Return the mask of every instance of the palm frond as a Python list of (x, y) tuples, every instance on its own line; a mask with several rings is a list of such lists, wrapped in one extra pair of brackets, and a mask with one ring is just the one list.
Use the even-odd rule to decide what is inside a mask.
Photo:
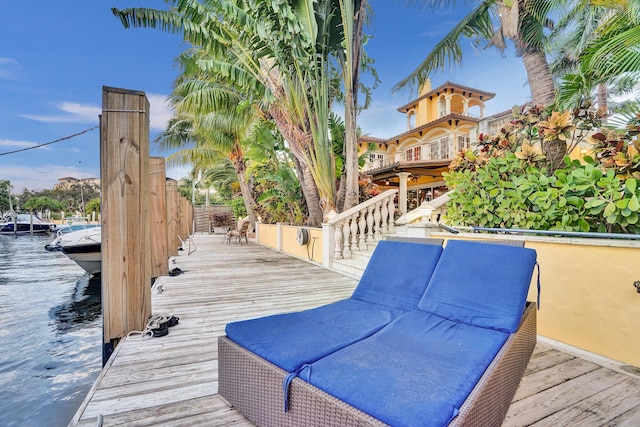
[(407, 88), (413, 89), (419, 86), (422, 82), (426, 80), (433, 71), (460, 64), (462, 61), (462, 49), (460, 44), (462, 37), (471, 38), (475, 38), (488, 41), (494, 36), (494, 28), (491, 19), (491, 12), (496, 6), (496, 1), (485, 1), (467, 15), (445, 36), (436, 45), (428, 55), (412, 73), (394, 86), (393, 91), (398, 91)]

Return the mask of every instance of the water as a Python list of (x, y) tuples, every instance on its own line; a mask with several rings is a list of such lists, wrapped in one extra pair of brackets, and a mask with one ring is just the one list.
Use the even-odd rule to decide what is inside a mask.
[(45, 252), (44, 245), (53, 239), (53, 235), (17, 237), (0, 235), (0, 426), (66, 426), (90, 389), (101, 368), (102, 322), (100, 300), (100, 279), (92, 278), (73, 262), (60, 253)]

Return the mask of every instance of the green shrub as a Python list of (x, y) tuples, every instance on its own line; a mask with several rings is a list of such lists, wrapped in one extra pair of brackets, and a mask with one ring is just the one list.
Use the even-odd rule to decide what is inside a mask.
[[(477, 154), (471, 151), (459, 152), (450, 167), (452, 171), (443, 174), (448, 187), (455, 188), (448, 205), (447, 220), (453, 225), (544, 230), (590, 231), (640, 234), (640, 144), (637, 139), (640, 134), (640, 115), (630, 120), (624, 129), (601, 128), (598, 117), (587, 106), (571, 114), (546, 111), (539, 105), (524, 111), (514, 108), (514, 119), (495, 135), (479, 135)], [(586, 141), (592, 146), (593, 157), (587, 156), (580, 161), (564, 156), (564, 163), (552, 159), (548, 144), (566, 144), (567, 153)]]

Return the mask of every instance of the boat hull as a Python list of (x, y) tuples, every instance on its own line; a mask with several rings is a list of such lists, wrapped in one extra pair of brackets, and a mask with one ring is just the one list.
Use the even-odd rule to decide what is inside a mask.
[(0, 234), (28, 234), (32, 232), (35, 233), (50, 233), (54, 228), (50, 225), (37, 224), (33, 224), (33, 231), (30, 224), (18, 223), (17, 225), (17, 229), (14, 233), (14, 223), (4, 223), (0, 225)]
[(78, 252), (68, 253), (63, 250), (62, 252), (70, 259), (77, 263), (78, 265), (86, 271), (91, 274), (96, 275), (101, 273), (101, 267), (102, 263), (101, 254), (98, 247), (98, 252)]
[(48, 251), (59, 251), (76, 263), (86, 271), (91, 274), (97, 275), (101, 273), (102, 258), (101, 253), (101, 227), (94, 227), (59, 235), (44, 248)]
[(14, 234), (47, 233), (53, 231), (55, 224), (44, 221), (35, 215), (27, 214), (17, 214), (15, 215), (8, 215), (4, 217), (2, 221), (0, 221), (0, 234)]

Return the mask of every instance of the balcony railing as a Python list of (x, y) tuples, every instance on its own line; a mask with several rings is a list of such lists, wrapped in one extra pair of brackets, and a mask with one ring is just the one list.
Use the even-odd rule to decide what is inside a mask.
[(460, 140), (456, 138), (449, 138), (432, 141), (420, 145), (421, 149), (419, 158), (415, 158), (415, 152), (412, 153), (409, 159), (406, 152), (396, 153), (395, 157), (387, 156), (381, 159), (379, 158), (365, 163), (364, 170), (371, 170), (387, 166), (399, 161), (443, 160), (453, 158), (455, 152), (464, 148), (469, 148), (468, 137), (458, 137), (465, 139)]

